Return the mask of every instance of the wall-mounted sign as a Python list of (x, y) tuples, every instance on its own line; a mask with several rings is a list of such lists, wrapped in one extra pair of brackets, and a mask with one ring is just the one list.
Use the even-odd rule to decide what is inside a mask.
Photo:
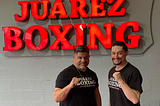
[[(109, 1), (103, 0), (47, 0), (19, 1), (17, 0), (17, 5), (13, 7), (19, 7), (19, 10), (15, 9), (16, 11), (13, 13), (9, 13), (13, 15), (12, 21), (16, 22), (16, 25), (7, 25), (3, 24), (2, 28), (4, 41), (3, 44), (3, 51), (6, 56), (42, 56), (65, 55), (72, 55), (73, 50), (76, 46), (81, 45), (87, 45), (91, 51), (91, 55), (106, 55), (110, 54), (109, 50), (113, 41), (124, 41), (130, 49), (130, 54), (140, 54), (144, 52), (153, 42), (150, 29), (150, 21), (152, 5), (152, 0), (146, 1), (145, 2), (148, 8), (144, 7), (138, 0), (133, 1), (121, 0), (107, 0)], [(146, 11), (145, 15), (140, 13), (144, 12), (142, 11)], [(6, 7), (9, 8), (10, 6)], [(146, 10), (143, 9), (146, 8)]]

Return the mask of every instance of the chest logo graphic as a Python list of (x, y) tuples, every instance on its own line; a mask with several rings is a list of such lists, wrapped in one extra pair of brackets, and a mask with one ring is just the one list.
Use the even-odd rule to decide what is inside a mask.
[(96, 82), (95, 79), (90, 76), (84, 76), (79, 78), (80, 82), (76, 85), (79, 87), (91, 87), (96, 86)]
[(110, 88), (120, 90), (121, 90), (121, 88), (120, 84), (116, 81), (114, 77), (113, 76), (111, 77), (110, 78), (108, 82), (109, 89)]

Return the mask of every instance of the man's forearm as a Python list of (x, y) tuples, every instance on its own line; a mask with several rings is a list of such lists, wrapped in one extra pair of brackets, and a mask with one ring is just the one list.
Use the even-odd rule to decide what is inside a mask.
[(122, 80), (120, 81), (119, 82), (119, 83), (125, 95), (132, 103), (137, 104), (139, 102), (140, 98), (140, 92), (131, 88)]
[(101, 106), (101, 97), (99, 91), (99, 90), (100, 89), (96, 88), (94, 93), (96, 104), (96, 106)]
[(59, 102), (65, 100), (68, 94), (72, 88), (68, 85), (62, 89), (60, 88), (55, 88), (54, 93), (54, 98), (56, 102)]

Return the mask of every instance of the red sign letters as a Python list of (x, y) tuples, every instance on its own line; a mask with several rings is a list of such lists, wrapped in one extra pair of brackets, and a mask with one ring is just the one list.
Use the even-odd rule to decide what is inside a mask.
[[(38, 1), (40, 0), (36, 0), (34, 1), (19, 1), (18, 4), (21, 5), (21, 16), (17, 14), (14, 15), (15, 21), (22, 21), (22, 22), (28, 19), (28, 14), (30, 13), (29, 8), (29, 4), (31, 9), (31, 14), (34, 19), (41, 20), (48, 18), (49, 19), (56, 19), (58, 14), (58, 18), (76, 18), (83, 17), (81, 18), (95, 17), (99, 17), (97, 18), (108, 16), (108, 17), (113, 16), (124, 16), (125, 14), (125, 8), (123, 8), (119, 9), (124, 0), (118, 0), (114, 3), (113, 0), (108, 0), (108, 5), (112, 5), (112, 6), (108, 11), (104, 9), (104, 4), (107, 0), (90, 0), (91, 6), (90, 5), (91, 13), (87, 14), (84, 8), (86, 5), (86, 1), (84, 0), (68, 0), (70, 1), (71, 9), (71, 14), (67, 14), (66, 10), (61, 0), (55, 0), (54, 5), (53, 5), (50, 13), (48, 13), (49, 5), (49, 0), (41, 0), (41, 2)], [(106, 33), (105, 37), (99, 28), (96, 23), (80, 24), (66, 24), (61, 26), (59, 25), (48, 25), (48, 29), (52, 31), (56, 37), (56, 40), (49, 46), (49, 50), (60, 50), (60, 48), (57, 44), (62, 43), (61, 50), (69, 50), (79, 45), (84, 45), (84, 30), (88, 27), (90, 31), (90, 44), (88, 45), (89, 49), (98, 49), (98, 45), (96, 45), (95, 41), (96, 37), (102, 45), (103, 45), (105, 49), (109, 49), (111, 46), (112, 41), (111, 41), (113, 34), (112, 32), (114, 24), (113, 22), (108, 23), (104, 22), (102, 26), (106, 29)], [(49, 41), (49, 37), (47, 30), (43, 27), (39, 25), (34, 25), (29, 27), (26, 31), (24, 35), (24, 39), (23, 40), (21, 28), (10, 26), (1, 28), (4, 32), (5, 46), (3, 49), (5, 51), (16, 51), (21, 49), (25, 45), (30, 49), (36, 51), (44, 49), (47, 45)], [(124, 34), (126, 30), (128, 27), (132, 27), (134, 32), (135, 31), (139, 31), (139, 23), (135, 21), (131, 21), (123, 23), (119, 26), (116, 32), (115, 39), (118, 41), (123, 41), (125, 42), (124, 38)], [(134, 48), (138, 47), (138, 42), (140, 38), (140, 35), (128, 35), (128, 39), (130, 40), (130, 44), (126, 43), (129, 49), (130, 48)], [(66, 38), (67, 33), (74, 28), (76, 32), (76, 45), (71, 45), (67, 39)], [(34, 30), (38, 30), (40, 34), (40, 44), (37, 46), (34, 45), (33, 38), (33, 31), (36, 31)], [(43, 14), (39, 16), (38, 9), (38, 4), (42, 4), (43, 6)], [(63, 29), (63, 31), (60, 30)]]

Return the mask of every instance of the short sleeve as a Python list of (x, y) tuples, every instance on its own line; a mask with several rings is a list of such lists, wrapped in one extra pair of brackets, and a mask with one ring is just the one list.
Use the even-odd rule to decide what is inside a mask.
[(63, 72), (61, 72), (57, 77), (55, 87), (58, 88), (63, 88), (69, 84), (71, 80), (70, 78), (66, 78)]
[(141, 75), (138, 69), (136, 70), (132, 73), (132, 75), (130, 79), (129, 85), (132, 89), (140, 91), (142, 93), (143, 92), (142, 87), (142, 80), (143, 80)]

